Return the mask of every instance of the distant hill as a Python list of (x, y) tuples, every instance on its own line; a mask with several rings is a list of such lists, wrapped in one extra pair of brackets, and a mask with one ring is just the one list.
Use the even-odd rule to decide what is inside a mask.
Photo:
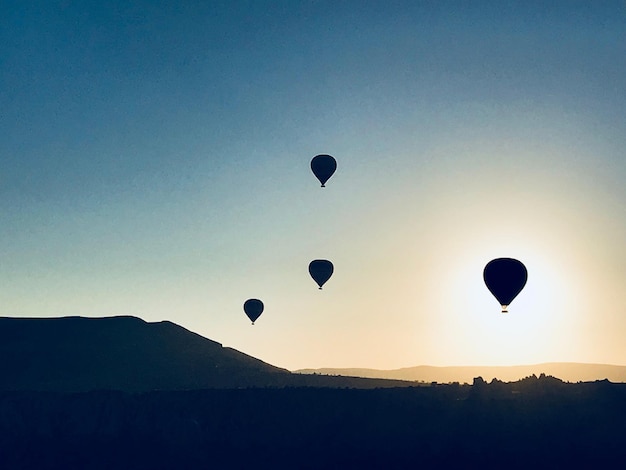
[(403, 380), (426, 382), (451, 383), (455, 382), (464, 383), (472, 383), (473, 378), (480, 377), (488, 381), (494, 378), (507, 382), (516, 381), (534, 375), (538, 376), (543, 373), (560, 379), (567, 382), (591, 381), (607, 379), (613, 382), (626, 382), (626, 366), (598, 364), (572, 363), (542, 363), (544, 364), (513, 366), (461, 366), (445, 367), (421, 366), (389, 370), (383, 370), (360, 368), (336, 368), (302, 369), (294, 371), (295, 373), (308, 374), (318, 374), (336, 376), (346, 376)]
[(117, 390), (129, 392), (191, 390), (195, 389), (303, 386), (369, 388), (413, 385), (407, 382), (294, 374), (189, 331), (182, 327), (168, 321), (149, 323), (130, 315), (104, 318), (71, 317), (55, 318), (0, 318), (0, 391), (45, 391), (76, 392), (96, 390)]

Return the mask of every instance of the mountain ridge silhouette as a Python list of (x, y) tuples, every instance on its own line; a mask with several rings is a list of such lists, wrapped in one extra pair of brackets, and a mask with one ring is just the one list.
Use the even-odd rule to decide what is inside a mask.
[(401, 386), (411, 386), (412, 382), (388, 380), (293, 374), (289, 371), (272, 365), (215, 341), (204, 337), (170, 321), (148, 322), (134, 316), (89, 317), (70, 316), (51, 318), (32, 318), (0, 317), (0, 391), (32, 391), (81, 392), (97, 390), (117, 390), (129, 392), (192, 390), (215, 388), (228, 389), (259, 387), (344, 387), (367, 388)]
[(224, 388), (257, 385), (270, 385), (276, 375), (289, 374), (287, 370), (276, 367), (214, 341), (203, 337), (169, 321), (149, 323), (136, 317), (124, 316), (94, 318), (72, 316), (55, 318), (0, 318), (0, 352), (5, 359), (0, 365), (0, 390), (87, 391), (97, 389), (117, 389), (131, 391), (167, 389)]

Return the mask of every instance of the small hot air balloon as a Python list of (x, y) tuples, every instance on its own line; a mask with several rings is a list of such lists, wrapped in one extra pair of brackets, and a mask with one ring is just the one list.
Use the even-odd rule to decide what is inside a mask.
[(264, 309), (263, 301), (256, 299), (249, 299), (245, 301), (243, 308), (246, 314), (251, 321), (253, 326), (254, 323), (262, 313)]
[(309, 272), (311, 276), (318, 285), (320, 290), (321, 290), (324, 283), (327, 282), (333, 273), (334, 268), (332, 263), (327, 260), (317, 259), (319, 260), (313, 260), (309, 265)]
[(507, 312), (507, 307), (526, 285), (528, 275), (527, 270), (523, 263), (515, 259), (509, 258), (499, 258), (491, 261), (485, 266), (483, 274), (484, 281), (490, 291), (502, 306), (502, 313)]
[(312, 171), (317, 178), (321, 182), (321, 187), (325, 187), (326, 182), (334, 173), (337, 167), (336, 160), (331, 155), (322, 154), (314, 157), (311, 162), (311, 167)]

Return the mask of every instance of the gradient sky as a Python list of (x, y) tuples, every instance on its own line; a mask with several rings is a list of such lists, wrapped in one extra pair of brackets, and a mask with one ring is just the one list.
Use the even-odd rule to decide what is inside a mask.
[[(0, 315), (26, 317), (135, 315), (147, 321), (167, 320), (283, 368), (348, 367), (395, 368), (419, 365), (503, 365), (561, 361), (626, 364), (626, 88), (626, 4), (622, 1), (555, 2), (353, 1), (264, 2), (260, 1), (22, 1), (2, 1), (0, 13)], [(529, 270), (528, 284), (505, 315), (484, 285), (481, 270), (490, 259), (503, 256), (519, 258)], [(329, 152), (338, 160), (338, 170), (323, 190), (309, 170), (312, 156)], [(333, 260), (336, 272), (321, 292), (307, 273), (308, 262), (317, 257)], [(253, 327), (243, 313), (242, 303), (250, 297), (263, 299), (266, 310)]]

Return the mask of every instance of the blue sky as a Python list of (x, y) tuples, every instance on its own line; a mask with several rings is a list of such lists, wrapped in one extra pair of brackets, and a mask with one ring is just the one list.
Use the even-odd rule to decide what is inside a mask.
[[(200, 2), (5, 2), (0, 9), (0, 314), (9, 316), (136, 315), (149, 321), (168, 320), (282, 367), (358, 366), (388, 368), (416, 365), (506, 364), (557, 361), (626, 363), (621, 333), (626, 327), (626, 309), (620, 301), (626, 276), (626, 156), (626, 6), (621, 2)], [(482, 268), (492, 257), (515, 256), (527, 265), (530, 282), (504, 318), (482, 282)], [(323, 190), (308, 170), (310, 159), (321, 152), (335, 155), (339, 169)], [(335, 275), (320, 293), (306, 271), (310, 259), (327, 258), (335, 262)], [(267, 310), (252, 328), (241, 308), (249, 296), (263, 299)]]

